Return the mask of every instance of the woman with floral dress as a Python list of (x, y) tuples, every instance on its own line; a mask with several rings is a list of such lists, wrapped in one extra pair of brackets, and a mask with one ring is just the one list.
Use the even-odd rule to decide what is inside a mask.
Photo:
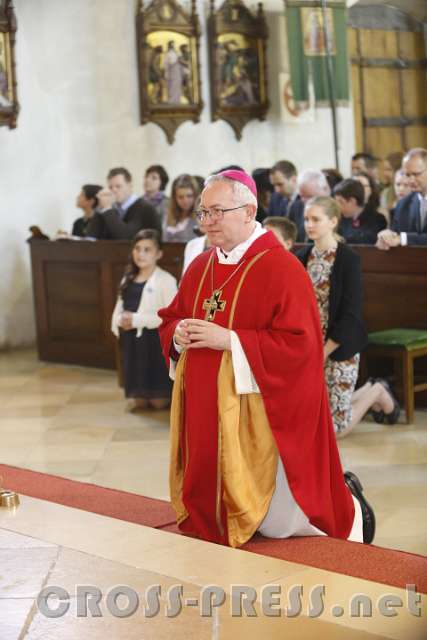
[(340, 217), (340, 207), (334, 199), (321, 196), (309, 200), (305, 206), (304, 219), (306, 235), (315, 243), (302, 249), (297, 255), (306, 268), (314, 287), (319, 309), (324, 341), (325, 378), (328, 389), (330, 406), (337, 437), (345, 436), (357, 425), (368, 411), (373, 409), (377, 417), (381, 417), (391, 424), (395, 423), (399, 416), (400, 408), (385, 380), (370, 380), (362, 387), (355, 391), (359, 368), (360, 352), (366, 345), (367, 338), (362, 319), (362, 276), (359, 256), (348, 247), (336, 233)]

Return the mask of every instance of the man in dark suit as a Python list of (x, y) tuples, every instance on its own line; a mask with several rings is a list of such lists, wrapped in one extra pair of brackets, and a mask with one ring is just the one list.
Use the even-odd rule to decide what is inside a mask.
[(291, 205), (297, 197), (297, 170), (295, 166), (292, 162), (285, 160), (277, 162), (270, 170), (270, 182), (274, 188), (274, 192), (271, 196), (268, 211), (268, 216), (288, 216)]
[[(154, 207), (132, 192), (132, 177), (128, 170), (122, 167), (111, 169), (107, 177), (108, 187), (103, 189), (97, 194), (100, 205), (99, 210), (103, 216), (104, 224), (104, 239), (132, 239), (140, 229), (157, 229), (161, 235), (161, 221)], [(89, 236), (91, 230), (87, 229)]]
[(365, 188), (360, 181), (356, 179), (350, 178), (339, 183), (334, 187), (333, 195), (341, 210), (341, 219), (337, 228), (337, 233), (345, 239), (348, 244), (366, 244), (374, 245), (378, 234), (381, 230), (385, 229), (387, 225), (385, 217), (377, 211), (374, 205), (365, 199)]
[(422, 148), (414, 148), (409, 151), (403, 160), (403, 171), (407, 178), (412, 192), (401, 200), (396, 206), (391, 229), (382, 231), (378, 235), (376, 246), (380, 249), (387, 250), (393, 247), (410, 245), (427, 246), (427, 150)]

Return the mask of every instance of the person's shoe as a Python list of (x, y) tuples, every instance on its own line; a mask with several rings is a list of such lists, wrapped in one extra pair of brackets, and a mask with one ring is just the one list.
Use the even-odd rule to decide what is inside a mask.
[(385, 420), (385, 415), (384, 411), (380, 410), (381, 411), (376, 411), (372, 409), (371, 410), (370, 412), (374, 420), (377, 424), (383, 424)]
[(394, 394), (387, 380), (381, 378), (377, 378), (376, 381), (384, 387), (391, 397), (393, 401), (393, 408), (391, 412), (387, 413), (383, 412), (385, 420), (391, 425), (396, 424), (399, 418), (401, 410), (399, 403)]
[(358, 500), (361, 507), (363, 522), (363, 542), (366, 544), (370, 544), (374, 540), (376, 523), (375, 516), (373, 509), (364, 496), (362, 484), (359, 479), (354, 473), (348, 471), (344, 473), (345, 483), (354, 497)]

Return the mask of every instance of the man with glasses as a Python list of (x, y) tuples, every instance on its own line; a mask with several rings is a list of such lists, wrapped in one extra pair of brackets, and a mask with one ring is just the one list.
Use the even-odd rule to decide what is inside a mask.
[(243, 171), (229, 170), (208, 178), (202, 193), (198, 218), (212, 248), (198, 256), (190, 265), (182, 280), (178, 294), (168, 308), (158, 311), (163, 321), (159, 329), (164, 353), (175, 381), (171, 411), (171, 446), (170, 483), (171, 497), (181, 532), (207, 540), (236, 547), (245, 543), (257, 530), (266, 537), (281, 538), (297, 535), (326, 535), (368, 542), (372, 541), (375, 525), (374, 514), (364, 498), (359, 481), (354, 474), (347, 474), (344, 481), (329, 409), (323, 373), (323, 343), (316, 301), (308, 276), (295, 257), (284, 248), (272, 232), (264, 230), (255, 220), (257, 205), (256, 188), (253, 179)]
[(376, 246), (384, 251), (396, 246), (416, 245), (427, 246), (427, 150), (422, 148), (413, 148), (404, 157), (402, 165), (404, 174), (408, 181), (411, 192), (397, 204), (392, 222), (391, 229), (381, 231), (378, 235)]

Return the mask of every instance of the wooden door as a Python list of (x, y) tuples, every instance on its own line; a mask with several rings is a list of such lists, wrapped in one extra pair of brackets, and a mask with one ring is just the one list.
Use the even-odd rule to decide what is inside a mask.
[(367, 151), (378, 157), (383, 157), (392, 152), (406, 150), (412, 147), (427, 147), (427, 62), (423, 31), (423, 25), (401, 11), (388, 6), (353, 6), (349, 11), (348, 41), (351, 64), (351, 74), (357, 151)]

